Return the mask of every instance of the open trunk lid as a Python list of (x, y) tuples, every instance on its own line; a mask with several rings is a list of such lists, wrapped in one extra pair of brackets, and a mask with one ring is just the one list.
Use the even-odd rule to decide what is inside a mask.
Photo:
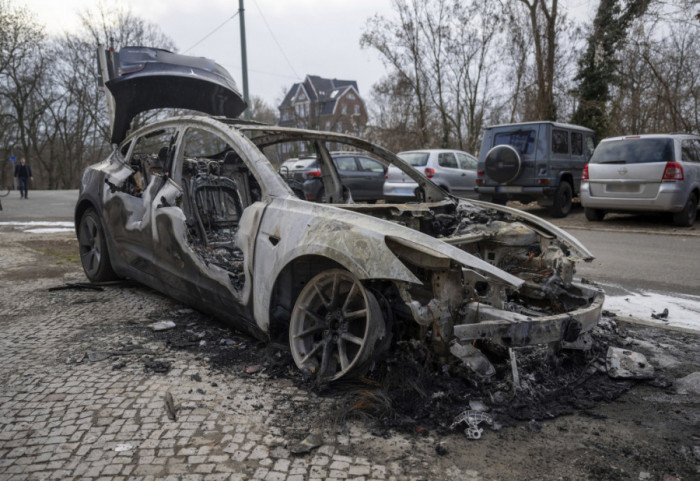
[(151, 47), (132, 46), (122, 48), (119, 53), (118, 69), (105, 84), (115, 99), (115, 114), (111, 142), (118, 143), (124, 139), (131, 122), (136, 115), (147, 110), (165, 108), (175, 108), (195, 110), (211, 115), (237, 118), (247, 107), (230, 73), (212, 60), (201, 57), (186, 56)]

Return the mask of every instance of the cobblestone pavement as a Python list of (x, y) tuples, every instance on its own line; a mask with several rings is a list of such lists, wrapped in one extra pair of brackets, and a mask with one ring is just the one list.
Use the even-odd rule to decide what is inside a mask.
[[(182, 311), (183, 306), (144, 287), (107, 287), (105, 291), (77, 290), (47, 291), (52, 286), (85, 281), (78, 264), (68, 255), (48, 257), (45, 251), (22, 248), (3, 235), (4, 245), (0, 253), (2, 301), (0, 309), (0, 480), (80, 479), (85, 480), (238, 480), (295, 481), (321, 479), (387, 480), (392, 479), (480, 479), (476, 471), (458, 469), (448, 463), (439, 468), (405, 453), (434, 452), (434, 439), (395, 436), (379, 450), (373, 448), (374, 438), (359, 422), (337, 426), (319, 424), (319, 414), (331, 408), (332, 402), (294, 387), (289, 381), (267, 378), (264, 372), (245, 376), (210, 369), (208, 359), (191, 352), (169, 350), (161, 340), (139, 336), (152, 317)], [(323, 444), (308, 455), (291, 455), (290, 447), (315, 431)], [(46, 267), (47, 277), (27, 279), (27, 272), (52, 259), (59, 264)], [(164, 398), (170, 392), (177, 410), (176, 420), (169, 419)], [(171, 363), (168, 373), (156, 372), (162, 363)], [(71, 236), (54, 234), (57, 245)], [(153, 369), (144, 368), (151, 360)]]
[[(690, 480), (700, 472), (700, 356), (698, 335), (640, 328), (624, 342), (636, 350), (644, 350), (662, 375), (657, 385), (637, 385), (617, 402), (599, 404), (569, 416), (486, 431), (480, 441), (470, 441), (460, 432), (377, 432), (370, 421), (341, 418), (342, 392), (321, 397), (283, 377), (277, 378), (244, 362), (220, 365), (202, 349), (175, 349), (164, 334), (186, 328), (197, 331), (206, 317), (139, 285), (106, 286), (104, 291), (76, 289), (49, 291), (51, 287), (86, 281), (79, 264), (73, 233), (38, 235), (0, 225), (0, 481), (58, 479), (119, 481), (124, 480), (366, 480), (590, 480), (613, 479)], [(292, 449), (310, 434), (316, 436), (321, 444), (307, 453), (293, 454)], [(179, 327), (171, 331), (152, 332), (149, 323), (173, 318)], [(250, 346), (256, 343), (230, 330), (224, 332)], [(172, 398), (172, 409), (167, 408), (168, 393)]]

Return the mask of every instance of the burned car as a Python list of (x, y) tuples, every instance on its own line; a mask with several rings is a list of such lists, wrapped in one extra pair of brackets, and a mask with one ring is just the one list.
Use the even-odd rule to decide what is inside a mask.
[[(107, 159), (85, 169), (74, 214), (83, 268), (90, 281), (99, 282), (121, 277), (132, 278), (213, 315), (258, 338), (286, 342), (297, 366), (325, 381), (360, 374), (389, 346), (395, 333), (424, 340), (441, 356), (454, 356), (487, 376), (489, 363), (478, 349), (484, 340), (507, 348), (535, 344), (575, 346), (599, 320), (604, 295), (598, 288), (573, 282), (575, 261), (592, 259), (591, 253), (569, 234), (527, 213), (479, 201), (466, 201), (449, 195), (394, 154), (367, 141), (344, 134), (259, 125), (226, 117), (227, 96), (238, 96), (237, 90), (218, 83), (209, 90), (218, 101), (203, 96), (198, 109), (212, 116), (180, 116), (152, 123), (128, 135), (115, 130), (115, 149)], [(329, 152), (331, 145), (366, 152), (386, 166), (394, 165), (415, 181), (420, 202), (397, 204), (357, 204), (343, 185)], [(284, 142), (306, 142), (314, 147), (324, 185), (325, 204), (299, 200), (268, 159)], [(123, 92), (137, 91), (140, 78), (124, 75), (106, 83), (118, 105), (132, 98), (120, 95), (113, 83), (134, 83)], [(180, 107), (178, 95), (166, 98), (168, 107)], [(122, 106), (122, 112), (136, 112), (134, 106)], [(185, 108), (195, 108), (190, 98)]]

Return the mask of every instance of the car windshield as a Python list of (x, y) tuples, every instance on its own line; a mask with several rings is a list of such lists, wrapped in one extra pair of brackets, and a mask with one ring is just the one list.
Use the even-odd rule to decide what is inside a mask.
[(623, 164), (665, 162), (674, 161), (673, 150), (673, 143), (672, 139), (660, 138), (650, 138), (642, 139), (638, 138), (636, 139), (625, 139), (603, 142), (598, 145), (590, 161), (592, 163), (618, 163)]
[(533, 154), (535, 143), (535, 130), (517, 130), (519, 131), (504, 132), (495, 134), (494, 139), (494, 146), (501, 145), (509, 145), (513, 147), (522, 155)]
[(399, 158), (403, 160), (414, 167), (420, 167), (426, 165), (429, 157), (429, 153), (421, 152), (405, 152), (397, 154)]

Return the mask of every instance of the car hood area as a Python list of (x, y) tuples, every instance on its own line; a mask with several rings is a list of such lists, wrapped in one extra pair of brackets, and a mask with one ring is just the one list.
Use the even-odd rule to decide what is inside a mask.
[(111, 142), (120, 143), (125, 137), (131, 122), (137, 114), (154, 109), (171, 108), (193, 110), (216, 116), (236, 118), (245, 110), (247, 106), (232, 77), (224, 68), (210, 59), (183, 55), (156, 48), (136, 47), (123, 47), (118, 53), (118, 68), (112, 78), (105, 82), (115, 101), (114, 123)]

